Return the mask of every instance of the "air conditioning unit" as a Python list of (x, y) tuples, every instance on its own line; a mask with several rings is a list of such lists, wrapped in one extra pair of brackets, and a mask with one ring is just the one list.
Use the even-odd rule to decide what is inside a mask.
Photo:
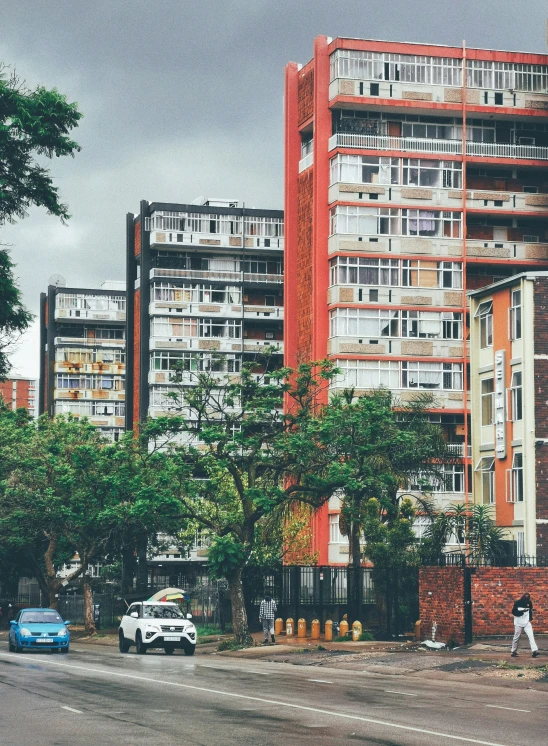
[(518, 140), (518, 144), (521, 145), (535, 145), (535, 138), (533, 137), (519, 137)]

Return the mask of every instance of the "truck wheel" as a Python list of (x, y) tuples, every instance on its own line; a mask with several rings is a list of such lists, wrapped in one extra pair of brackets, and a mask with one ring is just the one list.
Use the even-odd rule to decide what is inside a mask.
[(187, 656), (192, 656), (194, 655), (196, 646), (194, 645), (189, 645), (184, 647), (184, 654)]

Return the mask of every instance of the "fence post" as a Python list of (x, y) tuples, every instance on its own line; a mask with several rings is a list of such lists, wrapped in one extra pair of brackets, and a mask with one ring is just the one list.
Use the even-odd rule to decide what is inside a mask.
[(465, 644), (470, 644), (473, 640), (473, 615), (472, 592), (472, 568), (469, 567), (466, 562), (466, 558), (463, 554), (462, 558), (463, 578), (464, 612), (464, 638)]

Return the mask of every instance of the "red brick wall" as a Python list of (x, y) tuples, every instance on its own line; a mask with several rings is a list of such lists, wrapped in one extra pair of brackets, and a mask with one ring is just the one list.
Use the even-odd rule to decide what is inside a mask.
[[(548, 407), (546, 403), (548, 399), (548, 359), (534, 359), (534, 365), (535, 431), (536, 437), (544, 439), (548, 438)], [(536, 355), (548, 355), (548, 284), (544, 278), (539, 278), (535, 281), (534, 292), (534, 351)], [(536, 519), (548, 519), (548, 445), (536, 447), (535, 457), (536, 503)], [(537, 524), (537, 555), (548, 555), (548, 524)]]
[(498, 634), (512, 634), (514, 625), (511, 610), (514, 601), (522, 596), (525, 591), (530, 593), (535, 611), (533, 620), (535, 633), (548, 633), (548, 568), (478, 568), (472, 578), (473, 618), (473, 634), (477, 636)]
[(297, 273), (297, 306), (298, 310), (297, 327), (297, 363), (307, 362), (312, 359), (313, 304), (312, 255), (313, 227), (312, 221), (313, 201), (313, 169), (309, 169), (299, 177), (298, 188), (298, 208)]
[(141, 240), (140, 225), (140, 221), (136, 221), (134, 228), (134, 252), (135, 256), (139, 256), (141, 252)]
[(463, 569), (459, 567), (424, 567), (419, 569), (419, 604), (422, 639), (431, 639), (433, 622), (437, 622), (436, 640), (445, 641), (452, 639), (461, 645), (464, 641), (464, 608), (463, 585)]
[[(512, 603), (526, 591), (531, 594), (535, 611), (533, 620), (535, 633), (548, 634), (548, 568), (498, 568), (485, 567), (474, 569), (471, 577), (473, 608), (473, 637), (492, 635), (508, 635), (513, 633), (513, 617), (511, 613)], [(422, 639), (430, 638), (433, 621), (438, 623), (436, 639), (445, 642), (452, 639), (459, 643), (464, 642), (464, 586), (463, 569), (454, 567), (424, 567), (419, 570), (419, 598)]]
[(314, 69), (312, 67), (307, 71), (302, 71), (298, 81), (298, 124), (300, 125), (313, 115), (314, 91)]

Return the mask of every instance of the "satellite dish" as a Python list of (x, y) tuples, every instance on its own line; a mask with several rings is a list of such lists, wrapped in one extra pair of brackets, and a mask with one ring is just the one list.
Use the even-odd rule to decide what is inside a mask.
[(52, 285), (56, 287), (65, 287), (66, 285), (66, 281), (64, 277), (62, 275), (58, 274), (55, 274), (51, 275), (48, 281), (48, 285)]

